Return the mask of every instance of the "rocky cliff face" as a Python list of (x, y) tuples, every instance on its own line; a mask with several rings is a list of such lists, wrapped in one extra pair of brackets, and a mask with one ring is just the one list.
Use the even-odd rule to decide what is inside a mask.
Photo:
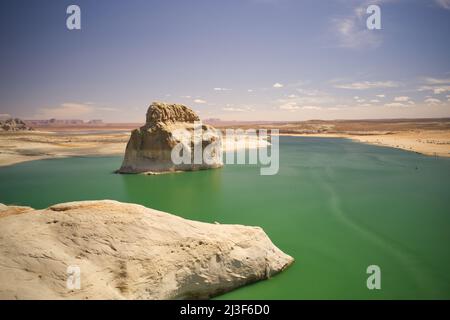
[[(106, 200), (102, 201), (85, 201), (59, 204), (43, 210), (36, 210), (26, 207), (11, 207), (0, 205), (0, 299), (177, 299), (208, 298), (252, 282), (265, 279), (283, 270), (293, 262), (292, 258), (281, 251), (273, 244), (261, 228), (236, 225), (209, 224), (188, 220), (163, 212), (137, 205)], [(68, 266), (80, 268), (80, 289), (67, 287)]]
[(31, 128), (27, 126), (25, 122), (20, 119), (16, 118), (14, 119), (0, 120), (0, 131), (25, 131), (32, 130)]
[[(221, 167), (223, 165), (221, 157), (221, 139), (220, 132), (211, 126), (207, 125), (200, 125), (196, 122), (200, 120), (193, 110), (184, 105), (153, 102), (148, 109), (146, 117), (146, 124), (140, 128), (133, 131), (127, 145), (123, 162), (121, 167), (117, 172), (122, 173), (142, 173), (147, 172), (152, 173), (178, 171), (186, 171)], [(176, 153), (188, 160), (181, 163), (173, 162), (172, 152), (175, 147), (180, 152)], [(205, 153), (200, 154), (200, 161), (198, 161), (198, 151), (196, 156), (196, 150)]]
[(150, 127), (165, 123), (174, 122), (186, 122), (190, 123), (196, 121), (200, 121), (199, 117), (195, 113), (195, 112), (186, 106), (179, 104), (169, 104), (157, 102), (153, 102), (148, 109), (146, 116), (146, 126)]

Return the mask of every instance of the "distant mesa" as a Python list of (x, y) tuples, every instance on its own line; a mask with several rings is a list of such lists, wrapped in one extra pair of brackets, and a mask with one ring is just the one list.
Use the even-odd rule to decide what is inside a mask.
[(207, 118), (209, 119), (205, 119), (202, 121), (206, 124), (214, 125), (221, 124), (221, 122), (222, 122), (220, 118)]
[(99, 119), (92, 119), (94, 120), (90, 120), (86, 123), (88, 124), (91, 125), (98, 125), (103, 124), (103, 120)]
[(54, 118), (50, 119), (43, 119), (29, 120), (25, 120), (23, 121), (29, 125), (36, 126), (81, 126), (104, 125), (104, 124), (103, 120), (97, 119), (86, 121), (78, 119), (57, 119)]
[[(149, 107), (146, 116), (146, 124), (138, 129), (133, 130), (127, 146), (123, 162), (121, 168), (117, 171), (120, 173), (156, 173), (182, 171), (188, 171), (223, 167), (220, 151), (220, 148), (212, 148), (221, 145), (221, 136), (219, 131), (210, 125), (203, 125), (199, 126), (198, 122), (200, 120), (197, 114), (187, 106), (179, 104), (169, 104), (161, 102), (153, 102)], [(190, 155), (190, 163), (175, 164), (172, 160), (171, 154), (174, 147), (181, 144), (184, 146), (184, 150)], [(199, 147), (203, 150), (211, 150), (207, 156), (209, 160), (207, 162), (202, 159), (201, 163), (194, 161), (194, 150)], [(194, 136), (200, 132), (200, 137)]]
[(0, 120), (0, 131), (27, 131), (33, 130), (32, 128), (28, 126), (25, 122), (20, 119), (16, 118), (10, 118), (12, 119)]

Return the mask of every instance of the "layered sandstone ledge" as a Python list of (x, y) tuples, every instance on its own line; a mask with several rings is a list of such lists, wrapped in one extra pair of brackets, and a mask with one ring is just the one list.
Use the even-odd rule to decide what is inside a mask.
[[(43, 210), (36, 210), (26, 207), (11, 207), (0, 205), (0, 299), (176, 299), (209, 298), (255, 281), (266, 279), (283, 270), (293, 262), (293, 258), (285, 254), (274, 245), (261, 228), (236, 225), (209, 224), (188, 220), (163, 212), (137, 205), (106, 200), (102, 201), (86, 201), (58, 204)], [(79, 266), (81, 273), (81, 288), (70, 290), (66, 287), (68, 266)]]
[[(138, 129), (133, 130), (125, 151), (123, 163), (117, 173), (155, 173), (198, 170), (223, 167), (223, 163), (221, 158), (222, 146), (221, 133), (211, 126), (198, 124), (200, 120), (196, 113), (186, 106), (178, 104), (170, 104), (159, 102), (153, 102), (149, 107), (146, 116), (146, 124)], [(179, 155), (188, 154), (189, 161), (178, 163), (173, 160), (172, 152), (177, 145), (181, 147)], [(195, 150), (201, 150), (200, 161), (195, 159)], [(203, 154), (204, 150), (207, 154)]]

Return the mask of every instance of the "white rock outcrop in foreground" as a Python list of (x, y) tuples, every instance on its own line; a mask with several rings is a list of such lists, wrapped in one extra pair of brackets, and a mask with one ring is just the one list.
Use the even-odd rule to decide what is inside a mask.
[[(117, 171), (120, 173), (154, 173), (197, 170), (222, 167), (223, 163), (221, 157), (221, 137), (220, 132), (211, 126), (207, 125), (195, 125), (200, 120), (193, 110), (184, 105), (176, 104), (169, 104), (158, 102), (153, 102), (148, 109), (146, 117), (146, 124), (140, 128), (133, 130), (129, 141), (127, 145), (123, 162), (121, 168)], [(172, 161), (171, 154), (174, 147), (181, 144), (182, 143), (187, 151), (190, 155), (191, 163), (175, 163)], [(206, 150), (208, 161), (205, 161), (200, 152), (200, 161), (194, 161), (194, 149)]]
[[(266, 279), (284, 269), (293, 262), (293, 258), (276, 248), (261, 228), (236, 225), (210, 224), (188, 220), (163, 212), (137, 205), (105, 200), (62, 203), (40, 211), (25, 207), (19, 209), (0, 205), (0, 299), (173, 299), (208, 298), (258, 280)], [(66, 288), (67, 267), (71, 265), (79, 266), (81, 271), (81, 289), (71, 290)]]

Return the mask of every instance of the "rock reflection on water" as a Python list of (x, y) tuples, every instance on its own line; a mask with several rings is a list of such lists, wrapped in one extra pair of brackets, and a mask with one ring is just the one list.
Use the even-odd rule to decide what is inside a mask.
[(204, 170), (188, 172), (170, 173), (158, 175), (146, 175), (142, 174), (132, 175), (117, 175), (122, 182), (128, 201), (141, 204), (156, 209), (170, 212), (177, 215), (188, 218), (208, 222), (214, 222), (214, 207), (221, 208), (223, 199), (221, 190), (223, 186), (223, 168), (218, 169)]

